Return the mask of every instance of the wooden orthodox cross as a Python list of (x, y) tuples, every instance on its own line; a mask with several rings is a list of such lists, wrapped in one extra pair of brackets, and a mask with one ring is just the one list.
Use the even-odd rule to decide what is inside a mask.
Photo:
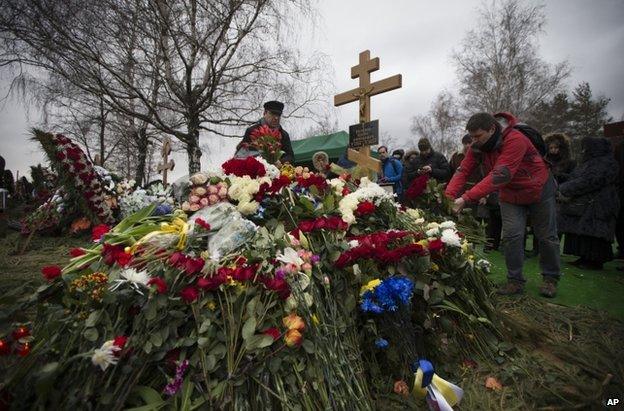
[(175, 163), (173, 159), (168, 160), (168, 156), (171, 152), (171, 141), (168, 136), (164, 141), (161, 153), (162, 157), (162, 163), (157, 166), (157, 171), (163, 173), (162, 181), (163, 185), (167, 187), (167, 177), (168, 171), (174, 169)]
[[(397, 89), (402, 87), (402, 74), (396, 75), (371, 83), (370, 78), (370, 73), (379, 69), (379, 57), (370, 59), (370, 51), (366, 50), (359, 54), (359, 64), (351, 68), (351, 79), (359, 78), (359, 87), (339, 94), (334, 96), (334, 105), (339, 106), (359, 100), (359, 123), (370, 123), (370, 97), (378, 94)], [(348, 158), (365, 168), (378, 173), (380, 172), (380, 161), (370, 156), (370, 145), (365, 145), (356, 149), (348, 148)]]

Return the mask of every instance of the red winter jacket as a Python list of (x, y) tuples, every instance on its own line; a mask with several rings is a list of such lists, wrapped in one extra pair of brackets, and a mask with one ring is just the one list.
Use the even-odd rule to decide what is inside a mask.
[[(495, 116), (504, 116), (510, 125), (503, 130), (501, 140), (496, 148), (489, 152), (481, 154), (485, 173), (489, 173), (480, 182), (461, 196), (466, 202), (476, 202), (498, 189), (500, 202), (516, 204), (530, 204), (540, 201), (542, 190), (549, 176), (548, 167), (539, 153), (528, 138), (519, 131), (512, 127), (518, 123), (518, 119), (508, 113), (499, 113)], [(462, 189), (473, 170), (479, 166), (479, 162), (472, 150), (468, 150), (466, 156), (453, 176), (446, 189), (446, 195), (455, 199)]]

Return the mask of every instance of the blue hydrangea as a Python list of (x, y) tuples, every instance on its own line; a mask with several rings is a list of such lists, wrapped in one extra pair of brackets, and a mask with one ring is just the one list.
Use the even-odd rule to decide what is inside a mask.
[(154, 209), (153, 214), (155, 216), (159, 216), (171, 214), (173, 211), (173, 207), (167, 203), (163, 203), (159, 205)]

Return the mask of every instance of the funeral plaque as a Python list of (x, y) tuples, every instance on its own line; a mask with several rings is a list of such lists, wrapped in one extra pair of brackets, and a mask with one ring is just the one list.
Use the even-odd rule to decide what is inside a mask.
[(349, 148), (359, 148), (365, 146), (377, 145), (379, 141), (379, 124), (378, 119), (370, 122), (356, 124), (349, 127)]

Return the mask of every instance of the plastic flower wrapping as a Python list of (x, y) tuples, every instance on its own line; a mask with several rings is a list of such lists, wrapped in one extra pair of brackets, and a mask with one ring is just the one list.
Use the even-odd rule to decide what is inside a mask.
[[(437, 215), (421, 210), (400, 208), (392, 195), (364, 177), (357, 183), (348, 174), (328, 182), (323, 176), (288, 164), (278, 169), (262, 160), (250, 157), (227, 160), (218, 172), (197, 173), (189, 178), (188, 192), (179, 209), (169, 199), (169, 191), (159, 187), (133, 190), (117, 184), (122, 220), (117, 224), (94, 226), (91, 245), (78, 250), (65, 267), (43, 267), (46, 284), (24, 303), (39, 312), (28, 326), (32, 331), (28, 362), (16, 355), (3, 380), (15, 407), (70, 408), (180, 408), (184, 402), (197, 409), (228, 408), (369, 410), (375, 408), (376, 399), (393, 394), (397, 377), (411, 387), (423, 370), (413, 365), (432, 357), (443, 364), (450, 350), (467, 353), (484, 348), (486, 342), (471, 336), (496, 332), (484, 263), (476, 262), (469, 239), (478, 238), (464, 218), (452, 222), (449, 214)], [(433, 387), (404, 388), (413, 407), (425, 405), (422, 392), (431, 397)], [(439, 377), (460, 378), (455, 374)]]

